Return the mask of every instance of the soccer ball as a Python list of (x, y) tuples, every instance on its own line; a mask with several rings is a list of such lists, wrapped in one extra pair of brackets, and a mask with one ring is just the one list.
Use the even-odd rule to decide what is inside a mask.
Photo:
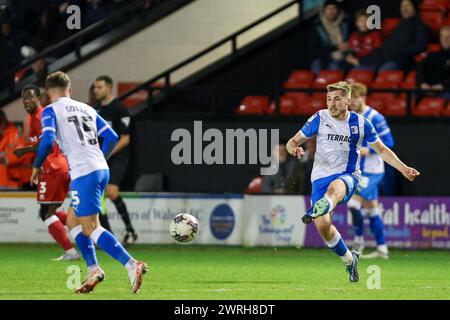
[(169, 230), (171, 235), (176, 241), (184, 243), (191, 242), (195, 238), (197, 233), (199, 229), (199, 224), (197, 219), (193, 216), (189, 214), (185, 213), (180, 213), (174, 217), (170, 224)]

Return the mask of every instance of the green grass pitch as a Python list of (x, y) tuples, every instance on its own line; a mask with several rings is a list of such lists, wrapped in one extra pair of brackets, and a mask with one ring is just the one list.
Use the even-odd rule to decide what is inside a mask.
[[(450, 253), (446, 251), (391, 251), (391, 260), (360, 260), (360, 275), (361, 279), (359, 283), (349, 283), (343, 264), (332, 252), (326, 249), (266, 248), (254, 248), (180, 245), (135, 245), (129, 250), (135, 257), (148, 263), (151, 271), (146, 275), (141, 293), (137, 295), (129, 294), (129, 285), (126, 271), (120, 264), (102, 252), (98, 251), (99, 262), (106, 272), (106, 280), (99, 284), (93, 293), (86, 295), (75, 295), (67, 287), (66, 283), (69, 276), (67, 270), (72, 264), (81, 267), (83, 278), (86, 274), (84, 262), (57, 262), (49, 260), (61, 254), (60, 249), (54, 245), (0, 244), (0, 299), (167, 299), (171, 300), (212, 299), (297, 299), (450, 299)], [(381, 289), (368, 289), (367, 284), (370, 275), (367, 268), (372, 265), (379, 266)]]

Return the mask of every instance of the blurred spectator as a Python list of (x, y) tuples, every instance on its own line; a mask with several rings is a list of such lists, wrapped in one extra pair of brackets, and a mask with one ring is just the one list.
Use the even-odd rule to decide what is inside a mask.
[(15, 82), (18, 83), (23, 81), (23, 84), (34, 84), (41, 87), (45, 87), (45, 80), (48, 74), (48, 62), (44, 59), (38, 59), (33, 63), (29, 66), (15, 73)]
[(45, 80), (48, 74), (48, 67), (47, 63), (45, 59), (40, 59), (36, 61), (29, 67), (28, 67), (25, 73), (24, 77), (31, 76), (29, 75), (34, 75), (36, 79), (32, 82), (40, 87), (45, 87)]
[(6, 7), (6, 14), (12, 25), (14, 29), (19, 29), (27, 32), (28, 33), (34, 33), (39, 22), (38, 18), (40, 13), (47, 5), (47, 0), (35, 0), (31, 1), (17, 0), (10, 0)]
[(30, 37), (24, 32), (20, 30), (14, 30), (10, 22), (8, 21), (4, 21), (1, 23), (0, 36), (0, 57), (5, 68), (13, 68), (21, 63), (24, 58), (21, 53), (21, 47), (25, 45)]
[(269, 175), (263, 176), (263, 186), (262, 191), (265, 193), (288, 194), (300, 194), (304, 186), (305, 177), (299, 160), (294, 157), (291, 157), (287, 152), (285, 143), (281, 143), (275, 147), (274, 156), (278, 158), (279, 164), (279, 171), (274, 175)]
[(108, 13), (108, 6), (110, 1), (100, 0), (85, 0), (84, 7), (84, 25), (85, 27), (90, 25), (106, 17)]
[(424, 51), (426, 48), (428, 40), (428, 29), (425, 24), (421, 21), (418, 15), (418, 2), (410, 0), (402, 0), (400, 4), (400, 11), (402, 19), (398, 25), (393, 31), (390, 37), (377, 49), (372, 53), (359, 60), (358, 69), (379, 70), (390, 70), (407, 69), (412, 65), (414, 56)]
[(346, 61), (349, 65), (354, 66), (359, 66), (359, 60), (365, 57), (373, 52), (377, 48), (381, 46), (382, 42), (382, 35), (380, 31), (375, 29), (371, 30), (368, 29), (367, 22), (369, 16), (365, 10), (361, 10), (356, 13), (355, 18), (355, 24), (357, 28), (357, 31), (352, 33), (349, 38), (348, 42), (349, 48), (348, 54), (346, 57)]
[[(81, 10), (81, 27), (85, 28), (105, 18), (112, 12), (121, 10), (125, 6), (129, 5), (130, 1), (122, 0), (7, 0), (0, 0), (0, 90), (9, 87), (13, 88), (16, 75), (11, 76), (10, 70), (19, 66), (25, 58), (29, 58), (47, 48), (66, 39), (80, 30), (68, 30), (66, 23), (71, 14), (67, 13), (68, 6), (77, 5)], [(106, 25), (83, 37), (83, 44), (88, 42), (121, 24), (129, 21), (129, 16), (124, 16), (122, 20), (115, 20), (114, 24)], [(50, 60), (62, 56), (75, 49), (75, 44), (71, 43), (52, 52), (52, 57), (45, 57)], [(147, 0), (137, 11), (148, 9), (163, 0)], [(39, 61), (34, 68), (38, 68), (40, 72), (32, 71), (38, 73), (39, 79), (38, 85), (42, 85), (45, 78), (39, 75), (44, 69)], [(23, 69), (19, 73), (19, 80), (23, 78)], [(43, 71), (42, 75), (47, 75)], [(32, 72), (27, 70), (28, 74)]]
[(346, 42), (348, 38), (350, 26), (344, 12), (340, 9), (337, 1), (327, 0), (324, 4), (318, 18), (313, 23), (313, 30), (311, 35), (309, 52), (310, 50), (310, 56), (316, 57), (311, 63), (311, 69), (315, 74), (319, 73), (321, 69), (329, 69), (336, 70), (341, 68), (344, 62), (344, 57), (345, 53), (348, 49), (348, 45)]
[(13, 182), (9, 178), (7, 167), (7, 159), (5, 149), (11, 136), (14, 136), (14, 130), (9, 123), (5, 114), (1, 109), (0, 111), (0, 189), (13, 189), (18, 188), (18, 184)]
[(21, 136), (18, 129), (14, 124), (9, 122), (3, 110), (0, 110), (0, 188), (5, 189), (16, 189), (25, 183), (29, 181), (29, 177), (31, 174), (31, 160), (29, 157), (24, 159), (18, 159), (13, 153), (14, 149), (24, 143), (23, 135)]
[(43, 50), (47, 47), (55, 43), (56, 31), (58, 23), (58, 11), (51, 7), (47, 7), (40, 12), (38, 25), (36, 29), (33, 45), (38, 52)]
[(446, 26), (440, 29), (440, 43), (443, 50), (430, 53), (419, 65), (417, 69), (416, 80), (418, 86), (423, 90), (445, 90), (444, 94), (446, 99), (450, 99), (450, 26)]

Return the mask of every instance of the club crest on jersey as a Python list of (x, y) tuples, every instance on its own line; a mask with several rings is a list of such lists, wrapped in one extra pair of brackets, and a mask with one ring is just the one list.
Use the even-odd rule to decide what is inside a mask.
[(359, 129), (358, 126), (351, 126), (351, 133), (353, 134), (357, 134), (359, 133)]

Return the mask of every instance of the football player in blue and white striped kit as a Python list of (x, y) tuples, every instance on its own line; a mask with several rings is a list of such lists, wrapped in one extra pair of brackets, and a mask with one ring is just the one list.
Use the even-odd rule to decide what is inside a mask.
[(342, 81), (327, 86), (327, 109), (320, 110), (309, 119), (295, 136), (290, 139), (286, 147), (290, 154), (299, 158), (306, 153), (300, 145), (316, 134), (317, 144), (312, 174), (311, 173), (312, 189), (311, 202), (312, 206), (302, 218), (303, 223), (314, 222), (319, 233), (329, 248), (335, 252), (344, 262), (351, 282), (359, 282), (358, 263), (359, 255), (356, 251), (350, 252), (339, 232), (332, 224), (332, 217), (333, 211), (337, 204), (347, 202), (355, 191), (361, 177), (360, 166), (360, 151), (363, 143), (368, 143), (381, 157), (385, 161), (401, 172), (408, 179), (412, 181), (420, 174), (417, 170), (406, 165), (380, 140), (376, 131), (370, 121), (354, 112), (348, 110), (351, 100), (351, 88), (349, 83)]
[[(360, 182), (354, 194), (348, 203), (348, 207), (351, 212), (355, 233), (353, 249), (359, 253), (362, 254), (364, 247), (364, 217), (368, 215), (370, 228), (375, 238), (377, 246), (376, 250), (370, 254), (361, 256), (361, 258), (381, 258), (388, 259), (388, 249), (385, 241), (384, 226), (378, 203), (378, 185), (382, 181), (384, 174), (384, 162), (374, 150), (363, 144), (361, 151), (361, 168), (362, 174)], [(374, 109), (366, 105), (367, 88), (364, 84), (357, 82), (351, 83), (351, 97), (350, 109), (368, 119), (373, 125), (380, 139), (387, 147), (392, 148), (394, 145), (394, 140), (392, 136), (391, 131), (384, 116)]]
[[(80, 287), (76, 289), (75, 293), (87, 293), (92, 291), (96, 285), (104, 279), (104, 271), (98, 266), (94, 243), (100, 248), (122, 264), (128, 272), (132, 293), (139, 292), (143, 279), (143, 274), (147, 272), (148, 267), (145, 263), (135, 260), (123, 247), (113, 234), (100, 226), (98, 214), (102, 211), (101, 198), (109, 179), (109, 169), (105, 159), (110, 153), (118, 141), (118, 136), (103, 118), (99, 116), (95, 110), (89, 106), (70, 98), (71, 90), (70, 78), (63, 72), (58, 71), (49, 75), (46, 80), (46, 89), (52, 103), (42, 111), (42, 136), (37, 156), (33, 165), (33, 171), (30, 180), (31, 184), (35, 184), (41, 172), (42, 164), (52, 148), (55, 138), (68, 161), (71, 181), (70, 186), (71, 203), (68, 212), (67, 225), (88, 267), (88, 275)], [(100, 149), (98, 137), (104, 139)]]

